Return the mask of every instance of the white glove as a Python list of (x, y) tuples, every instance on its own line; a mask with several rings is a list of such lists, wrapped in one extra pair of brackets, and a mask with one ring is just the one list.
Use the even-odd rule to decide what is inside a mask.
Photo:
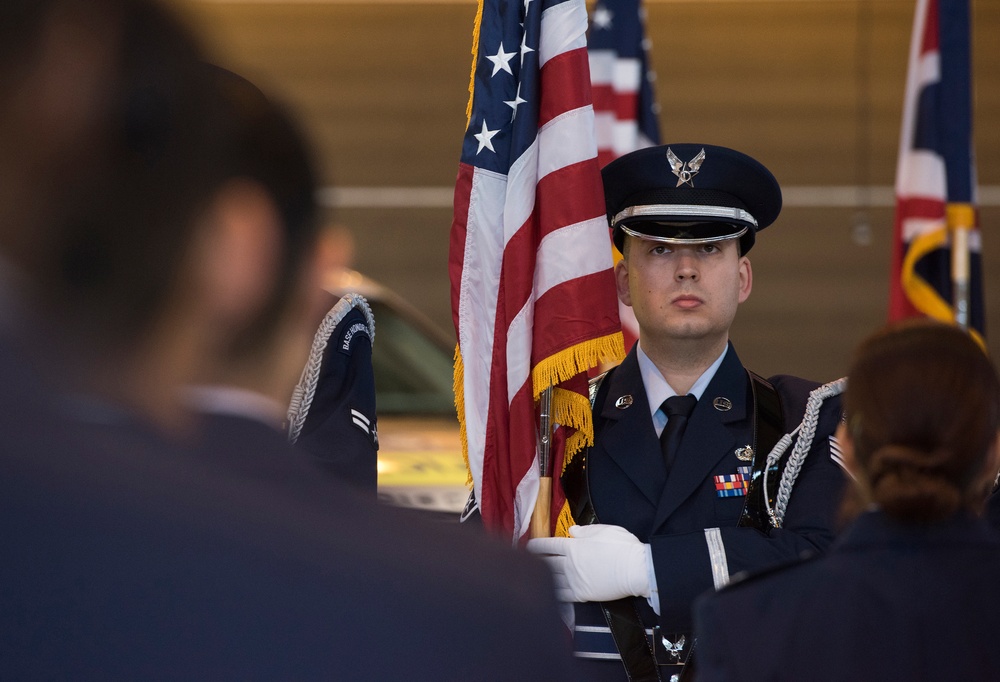
[(538, 538), (527, 541), (527, 550), (542, 557), (553, 572), (557, 598), (564, 602), (608, 601), (630, 596), (649, 597), (651, 589), (648, 567), (650, 563), (651, 548), (619, 525), (594, 524), (585, 526), (572, 526), (569, 530), (570, 538)]

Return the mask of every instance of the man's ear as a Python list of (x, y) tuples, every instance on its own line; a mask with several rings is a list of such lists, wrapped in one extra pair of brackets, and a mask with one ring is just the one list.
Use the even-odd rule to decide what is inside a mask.
[(745, 302), (749, 297), (752, 290), (752, 267), (749, 259), (745, 256), (741, 256), (739, 264), (740, 278), (740, 288), (738, 300), (741, 303)]
[(631, 299), (629, 289), (629, 284), (628, 265), (626, 260), (622, 258), (615, 264), (614, 271), (617, 292), (619, 300), (627, 306), (631, 306)]
[(197, 244), (195, 277), (201, 285), (201, 293), (209, 321), (232, 328), (248, 323), (267, 303), (278, 278), (285, 246), (280, 215), (271, 197), (260, 184), (248, 180), (229, 181), (216, 195), (206, 214), (202, 237)]

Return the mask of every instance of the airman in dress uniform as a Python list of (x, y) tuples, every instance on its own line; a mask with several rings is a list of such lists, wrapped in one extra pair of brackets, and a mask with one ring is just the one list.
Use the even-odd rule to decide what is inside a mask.
[[(754, 571), (826, 549), (834, 538), (834, 521), (845, 481), (831, 437), (841, 416), (838, 400), (823, 400), (840, 392), (839, 384), (824, 386), (785, 374), (765, 380), (744, 368), (728, 335), (738, 307), (750, 295), (753, 281), (749, 253), (758, 232), (774, 222), (781, 208), (781, 189), (772, 174), (755, 159), (731, 149), (704, 144), (672, 144), (635, 151), (609, 164), (603, 172), (608, 217), (615, 244), (624, 256), (615, 269), (619, 298), (636, 312), (641, 338), (621, 364), (592, 384), (595, 445), (576, 459), (562, 480), (577, 524), (566, 538), (532, 539), (528, 549), (546, 556), (555, 573), (560, 600), (575, 603), (575, 651), (597, 679), (668, 679), (679, 674), (692, 649), (692, 602), (698, 594), (725, 585), (735, 573)], [(794, 437), (780, 438), (800, 424), (807, 417)]]

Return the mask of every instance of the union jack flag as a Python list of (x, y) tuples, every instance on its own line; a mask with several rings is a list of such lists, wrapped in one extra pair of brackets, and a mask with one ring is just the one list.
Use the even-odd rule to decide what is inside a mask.
[[(923, 315), (948, 322), (962, 321), (980, 337), (984, 331), (984, 309), (981, 267), (981, 235), (977, 228), (976, 187), (972, 140), (972, 109), (970, 55), (970, 12), (968, 0), (918, 0), (912, 35), (896, 181), (896, 213), (889, 316), (891, 320)], [(956, 272), (953, 268), (956, 227), (968, 236), (968, 272)], [(953, 299), (955, 281), (968, 281), (968, 310), (956, 310)]]
[[(452, 307), (458, 342), (455, 372), (456, 399), (475, 502), (486, 526), (517, 541), (526, 534), (539, 487), (536, 401), (549, 384), (564, 384), (553, 392), (553, 420), (575, 431), (555, 439), (572, 451), (593, 439), (585, 371), (603, 361), (619, 359), (623, 354), (596, 145), (586, 45), (587, 15), (584, 0), (484, 0), (476, 19), (468, 121), (456, 185), (449, 266), (452, 289)], [(555, 477), (561, 470), (560, 453), (555, 453)], [(557, 495), (552, 505), (557, 512), (562, 500)]]

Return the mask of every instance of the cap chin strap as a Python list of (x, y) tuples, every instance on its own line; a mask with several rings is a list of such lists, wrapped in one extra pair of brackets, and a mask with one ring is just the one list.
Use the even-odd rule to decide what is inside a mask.
[(612, 226), (618, 226), (621, 221), (630, 218), (659, 218), (675, 216), (702, 218), (712, 218), (725, 222), (734, 220), (749, 224), (756, 228), (758, 224), (755, 218), (748, 212), (739, 208), (728, 206), (667, 204), (663, 205), (650, 205), (630, 206), (615, 215), (611, 222)]
[(631, 230), (623, 225), (617, 226), (627, 235), (649, 241), (672, 244), (682, 244), (709, 243), (736, 239), (746, 234), (749, 228), (745, 227), (736, 233), (719, 236), (694, 239), (690, 239), (671, 237), (656, 236)]

